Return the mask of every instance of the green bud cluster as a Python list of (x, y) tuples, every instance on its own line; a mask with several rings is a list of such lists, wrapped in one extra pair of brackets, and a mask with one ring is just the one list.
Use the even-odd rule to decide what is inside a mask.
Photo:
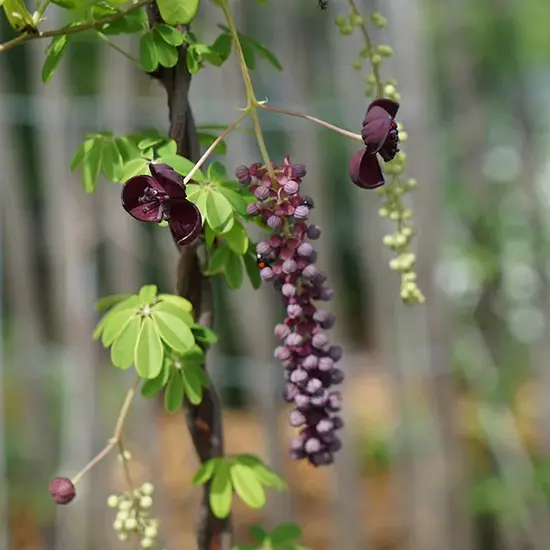
[(133, 533), (137, 536), (140, 542), (140, 548), (145, 549), (155, 549), (158, 532), (159, 521), (151, 516), (150, 510), (153, 504), (152, 495), (154, 491), (154, 486), (150, 483), (145, 483), (138, 489), (118, 495), (110, 495), (107, 500), (108, 507), (118, 510), (113, 526), (120, 541), (126, 541)]
[[(401, 276), (401, 297), (404, 303), (412, 305), (424, 303), (425, 298), (416, 283), (415, 262), (416, 256), (408, 250), (415, 232), (413, 226), (408, 222), (413, 216), (412, 211), (404, 206), (403, 196), (417, 186), (416, 179), (404, 179), (407, 155), (400, 150), (392, 161), (384, 165), (385, 175), (390, 177), (386, 185), (376, 190), (383, 200), (383, 204), (379, 211), (379, 216), (392, 220), (396, 226), (395, 232), (384, 237), (383, 243), (395, 253), (396, 257), (390, 261), (390, 269), (399, 272)], [(386, 97), (399, 103), (401, 99), (398, 89), (398, 82), (394, 79), (383, 79), (380, 72), (385, 58), (390, 58), (394, 50), (388, 45), (375, 45), (370, 37), (365, 21), (366, 18), (374, 27), (381, 28), (387, 25), (386, 19), (376, 11), (367, 18), (361, 16), (353, 0), (349, 3), (351, 10), (349, 16), (338, 16), (336, 23), (342, 35), (350, 35), (359, 30), (364, 39), (364, 44), (353, 64), (354, 69), (361, 70), (365, 61), (371, 66), (365, 78), (365, 95), (369, 98)], [(408, 137), (401, 124), (398, 124), (400, 142), (405, 142)]]

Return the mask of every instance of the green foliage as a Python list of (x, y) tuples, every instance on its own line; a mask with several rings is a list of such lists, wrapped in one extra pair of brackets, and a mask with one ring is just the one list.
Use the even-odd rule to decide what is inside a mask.
[[(280, 71), (284, 69), (277, 57), (271, 51), (256, 40), (244, 34), (239, 32), (238, 35), (241, 45), (246, 65), (249, 70), (254, 70), (256, 63), (256, 55), (270, 63), (275, 68)], [(229, 28), (223, 25), (218, 25), (228, 37), (231, 40)]]
[(63, 35), (54, 37), (46, 50), (46, 58), (43, 65), (42, 72), (42, 80), (45, 84), (50, 80), (58, 66), (66, 50), (68, 43), (68, 35)]
[(288, 489), (286, 483), (271, 469), (264, 464), (259, 458), (252, 455), (242, 454), (243, 455), (220, 457), (211, 459), (202, 465), (194, 476), (193, 481), (194, 485), (201, 485), (210, 482), (210, 506), (215, 516), (219, 518), (224, 518), (229, 516), (231, 509), (233, 493), (237, 494), (240, 499), (251, 508), (258, 509), (264, 506), (266, 499), (264, 487), (268, 487), (278, 490)]
[(157, 3), (161, 15), (163, 20), (170, 25), (185, 25), (191, 22), (195, 16), (197, 12), (199, 4), (199, 0), (158, 0)]
[(4, 11), (7, 21), (14, 30), (19, 32), (29, 30), (36, 30), (36, 26), (31, 15), (22, 0), (1, 0), (0, 5)]
[(251, 534), (255, 541), (253, 545), (244, 545), (233, 547), (233, 550), (263, 550), (268, 548), (271, 550), (308, 550), (305, 546), (301, 545), (296, 542), (302, 535), (302, 530), (298, 525), (291, 523), (279, 524), (272, 532), (266, 531), (261, 525), (252, 525), (249, 529)]
[(195, 74), (207, 63), (218, 67), (222, 65), (227, 58), (229, 54), (226, 55), (226, 48), (216, 42), (210, 46), (198, 41), (196, 36), (193, 32), (189, 31), (184, 34), (184, 40), (187, 46), (186, 61), (188, 70), (191, 74)]

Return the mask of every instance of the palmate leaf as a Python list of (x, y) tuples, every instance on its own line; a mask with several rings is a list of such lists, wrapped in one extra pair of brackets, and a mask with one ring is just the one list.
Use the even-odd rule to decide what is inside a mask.
[(209, 384), (204, 384), (204, 379), (202, 375), (204, 372), (200, 366), (193, 363), (187, 363), (181, 370), (185, 393), (190, 402), (194, 405), (197, 405), (201, 403), (203, 396), (203, 387), (205, 387)]
[(101, 335), (110, 317), (123, 310), (132, 310), (135, 312), (137, 312), (139, 308), (139, 299), (137, 295), (132, 295), (127, 298), (119, 302), (106, 313), (104, 315), (96, 327), (93, 336), (94, 339), (98, 339)]
[(190, 313), (192, 312), (192, 304), (186, 299), (177, 295), (165, 294), (159, 294), (158, 299), (164, 302), (170, 303), (174, 305), (178, 308)]
[(172, 363), (169, 359), (165, 358), (162, 369), (158, 376), (153, 379), (144, 380), (141, 389), (141, 396), (148, 398), (154, 397), (168, 382), (171, 372), (172, 368)]
[[(184, 352), (190, 349), (195, 343), (194, 337), (189, 325), (182, 320), (181, 317), (174, 315), (170, 312), (155, 306), (153, 313), (153, 318), (160, 336), (167, 346), (177, 352)], [(187, 313), (180, 310), (180, 313), (187, 315)], [(165, 308), (171, 304), (164, 304)]]
[(102, 332), (102, 343), (104, 347), (109, 347), (122, 333), (133, 317), (137, 315), (136, 311), (132, 309), (125, 309), (108, 316)]
[(192, 483), (195, 485), (201, 485), (205, 483), (210, 480), (215, 470), (218, 463), (224, 459), (217, 458), (213, 458), (205, 462), (198, 470), (193, 478)]
[(244, 227), (239, 221), (235, 221), (231, 230), (223, 234), (223, 238), (226, 242), (231, 250), (237, 254), (241, 255), (245, 254), (248, 249), (249, 243), (248, 236)]
[(169, 45), (177, 47), (182, 45), (184, 40), (183, 33), (179, 30), (169, 25), (159, 23), (155, 25), (155, 30), (164, 41)]
[(144, 306), (150, 304), (155, 298), (157, 294), (158, 289), (156, 285), (145, 285), (141, 287), (138, 295), (140, 303), (140, 305)]
[(258, 457), (248, 454), (241, 454), (236, 457), (236, 462), (253, 470), (263, 485), (279, 490), (286, 490), (288, 487), (285, 481), (270, 468), (263, 463)]
[(231, 510), (232, 498), (232, 488), (229, 471), (229, 466), (226, 461), (220, 461), (216, 466), (212, 481), (210, 488), (210, 494), (209, 498), (211, 510), (215, 516), (221, 519), (228, 517)]
[(140, 39), (139, 50), (139, 59), (141, 67), (144, 71), (149, 73), (154, 71), (158, 66), (159, 62), (159, 58), (156, 45), (153, 34), (151, 31), (143, 33)]
[(199, 4), (199, 0), (158, 0), (157, 2), (159, 10), (163, 20), (170, 25), (185, 25), (191, 22), (195, 16), (197, 12)]
[(184, 383), (181, 371), (182, 370), (173, 368), (172, 372), (166, 387), (164, 403), (166, 412), (174, 413), (180, 410), (183, 404), (184, 394)]
[(206, 218), (211, 228), (215, 231), (219, 231), (227, 224), (229, 219), (233, 216), (233, 207), (226, 197), (215, 189), (211, 188), (207, 190), (206, 203)]
[(168, 44), (165, 40), (155, 29), (153, 32), (153, 38), (155, 45), (157, 53), (159, 64), (165, 67), (169, 68), (175, 66), (178, 60), (178, 49), (172, 45)]
[[(180, 307), (175, 303), (171, 301), (161, 300), (155, 304), (154, 308), (154, 312), (163, 312), (167, 313), (176, 317), (190, 327), (194, 323), (192, 314), (188, 311)], [(191, 342), (194, 343), (194, 340)]]
[(124, 370), (129, 368), (132, 364), (134, 362), (135, 350), (141, 327), (142, 317), (138, 315), (134, 315), (126, 325), (122, 332), (113, 343), (110, 354), (111, 360), (114, 366)]
[(58, 66), (66, 50), (68, 43), (68, 35), (61, 35), (53, 38), (46, 51), (46, 58), (42, 70), (42, 80), (45, 84), (50, 80)]
[[(199, 143), (206, 149), (210, 147), (215, 140), (219, 137), (214, 134), (207, 132), (198, 132)], [(224, 141), (220, 141), (214, 148), (213, 152), (217, 154), (224, 155), (227, 153), (227, 146)]]
[(254, 289), (258, 289), (261, 285), (261, 281), (260, 271), (258, 268), (255, 256), (252, 249), (251, 251), (249, 247), (249, 250), (246, 254), (242, 256), (243, 261), (247, 275), (251, 284)]
[(206, 327), (196, 324), (194, 324), (191, 328), (197, 342), (208, 345), (217, 343), (218, 338), (214, 331)]
[[(170, 155), (165, 155), (159, 158), (157, 162), (165, 163), (174, 168), (180, 175), (186, 176), (194, 167), (194, 163), (188, 159), (180, 155), (174, 154)], [(193, 177), (193, 181), (199, 182), (206, 182), (207, 179), (203, 172), (199, 169), (194, 173)]]
[(269, 535), (272, 542), (276, 544), (282, 544), (294, 541), (298, 539), (302, 536), (302, 529), (297, 525), (293, 523), (284, 523), (277, 526)]

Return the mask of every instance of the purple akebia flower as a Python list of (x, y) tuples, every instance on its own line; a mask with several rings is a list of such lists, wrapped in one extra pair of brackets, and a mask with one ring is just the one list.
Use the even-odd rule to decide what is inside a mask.
[(400, 105), (392, 100), (384, 98), (375, 100), (368, 106), (366, 115), (363, 124), (361, 134), (365, 147), (354, 154), (351, 158), (349, 166), (350, 177), (357, 186), (367, 189), (377, 188), (385, 183), (384, 177), (377, 158), (378, 153), (386, 163), (391, 161), (399, 151), (398, 146), (399, 140), (397, 124), (394, 120)]
[(309, 240), (318, 239), (321, 235), (321, 228), (309, 222), (314, 206), (314, 200), (302, 194), (301, 187), (307, 172), (305, 165), (292, 163), (287, 156), (281, 166), (272, 165), (276, 181), (271, 180), (266, 168), (259, 163), (237, 167), (236, 176), (241, 185), (247, 185), (257, 201), (248, 206), (248, 216), (258, 216), (272, 229), (269, 237), (255, 246), (262, 280), (271, 282), (281, 297), (286, 313), (284, 321), (276, 325), (274, 333), (279, 342), (274, 354), (284, 368), (285, 387), (282, 398), (295, 406), (288, 419), (292, 426), (300, 429), (299, 435), (293, 440), (290, 452), (294, 459), (306, 459), (315, 466), (330, 464), (341, 444), (335, 432), (344, 425), (337, 414), (341, 406), (341, 395), (333, 387), (342, 382), (344, 373), (334, 365), (341, 359), (341, 347), (330, 345), (326, 331), (332, 327), (335, 320), (333, 315), (325, 309), (316, 307), (315, 300), (329, 301), (333, 292), (326, 283), (326, 274), (315, 266), (317, 254)]
[(126, 181), (123, 186), (121, 196), (123, 208), (133, 217), (139, 221), (159, 223), (166, 219), (177, 244), (182, 246), (190, 244), (198, 238), (202, 227), (202, 219), (199, 209), (191, 202), (187, 198), (182, 176), (169, 166), (165, 164), (149, 163), (149, 169), (152, 176), (142, 175), (135, 176)]

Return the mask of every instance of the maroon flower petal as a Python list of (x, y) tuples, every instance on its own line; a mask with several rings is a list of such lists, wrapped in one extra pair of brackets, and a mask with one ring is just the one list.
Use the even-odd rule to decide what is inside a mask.
[(364, 121), (361, 133), (362, 138), (365, 145), (370, 153), (376, 153), (382, 148), (387, 138), (391, 128), (392, 118), (384, 108), (377, 106), (369, 107), (369, 108)]
[(349, 169), (350, 177), (354, 184), (364, 189), (373, 189), (382, 186), (385, 182), (384, 177), (377, 158), (375, 154), (369, 153), (365, 147), (357, 152), (350, 158)]
[(183, 177), (172, 168), (166, 164), (160, 163), (155, 164), (150, 162), (149, 169), (154, 179), (158, 182), (158, 186), (171, 198), (186, 198), (186, 194), (183, 182)]
[(202, 218), (199, 210), (194, 204), (187, 200), (178, 200), (170, 204), (170, 209), (169, 213), (170, 217), (168, 221), (171, 232), (177, 245), (184, 246), (190, 244), (198, 238), (202, 227)]
[(367, 109), (367, 113), (374, 107), (380, 107), (386, 111), (391, 117), (391, 118), (395, 118), (400, 106), (398, 103), (390, 99), (385, 98), (381, 98), (375, 100), (370, 103)]
[(151, 208), (153, 203), (148, 202), (140, 203), (139, 198), (143, 196), (146, 188), (150, 187), (159, 188), (156, 182), (152, 177), (144, 175), (139, 175), (131, 178), (123, 185), (121, 194), (122, 206), (131, 216), (140, 221), (151, 222), (158, 221), (160, 213), (160, 205), (156, 205)]

